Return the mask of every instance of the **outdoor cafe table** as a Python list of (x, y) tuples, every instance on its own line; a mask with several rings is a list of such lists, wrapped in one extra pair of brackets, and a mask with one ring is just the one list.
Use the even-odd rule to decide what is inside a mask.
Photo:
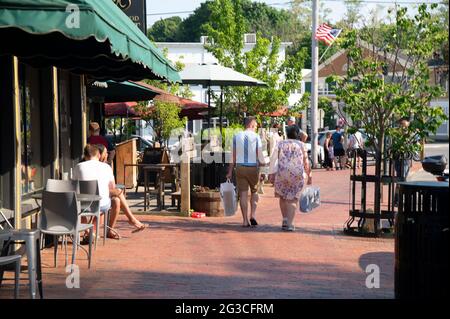
[(165, 163), (163, 164), (147, 164), (142, 167), (144, 174), (144, 211), (148, 210), (147, 209), (147, 204), (149, 204), (147, 200), (147, 195), (149, 187), (148, 182), (148, 172), (155, 172), (157, 175), (157, 183), (156, 187), (157, 191), (157, 205), (159, 210), (164, 209), (164, 176), (163, 174), (166, 168), (166, 167), (175, 168), (178, 164), (170, 163)]
[(177, 163), (170, 163), (150, 164), (141, 163), (137, 164), (124, 164), (124, 181), (125, 177), (126, 168), (136, 166), (134, 167), (139, 167), (142, 169), (144, 177), (144, 211), (146, 211), (148, 205), (149, 207), (149, 202), (147, 198), (147, 194), (149, 193), (149, 184), (148, 173), (153, 172), (157, 174), (156, 180), (157, 180), (156, 186), (157, 198), (157, 206), (159, 210), (164, 209), (164, 173), (166, 167), (174, 169), (177, 167)]

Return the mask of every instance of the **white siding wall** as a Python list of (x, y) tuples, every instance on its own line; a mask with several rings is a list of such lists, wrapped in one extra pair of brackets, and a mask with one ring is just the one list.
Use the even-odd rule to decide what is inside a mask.
[[(441, 139), (448, 140), (449, 136), (449, 124), (448, 119), (438, 130), (435, 136), (437, 140), (438, 139)], [(437, 100), (431, 101), (430, 105), (433, 106), (437, 107), (441, 107), (443, 108), (446, 115), (449, 116), (449, 101), (444, 99), (441, 99)]]

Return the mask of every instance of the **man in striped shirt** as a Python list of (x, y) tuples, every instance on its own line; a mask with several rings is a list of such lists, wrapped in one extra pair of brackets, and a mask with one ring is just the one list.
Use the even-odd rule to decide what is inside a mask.
[[(245, 120), (245, 130), (234, 135), (233, 140), (233, 150), (232, 161), (229, 166), (227, 178), (231, 179), (234, 166), (236, 166), (236, 182), (240, 200), (240, 205), (243, 217), (243, 227), (257, 226), (256, 217), (256, 210), (259, 197), (258, 198), (257, 187), (260, 179), (259, 166), (264, 164), (264, 157), (262, 151), (262, 142), (259, 136), (256, 132), (257, 124), (255, 117), (247, 117)], [(250, 220), (248, 217), (248, 192), (249, 188), (251, 193), (250, 202), (251, 209)]]

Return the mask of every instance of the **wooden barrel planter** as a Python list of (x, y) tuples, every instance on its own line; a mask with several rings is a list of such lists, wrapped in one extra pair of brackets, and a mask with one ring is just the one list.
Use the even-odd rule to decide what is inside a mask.
[(224, 210), (221, 203), (221, 198), (219, 192), (205, 191), (207, 192), (193, 192), (191, 196), (192, 198), (191, 202), (192, 208), (196, 211), (201, 212), (205, 212), (207, 216), (212, 217), (224, 217)]

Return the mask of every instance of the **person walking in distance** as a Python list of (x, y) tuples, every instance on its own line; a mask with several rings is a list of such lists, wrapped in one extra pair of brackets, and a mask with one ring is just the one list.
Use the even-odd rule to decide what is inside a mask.
[(324, 157), (325, 155), (324, 163), (324, 167), (326, 167), (326, 170), (333, 170), (333, 164), (334, 154), (332, 141), (331, 136), (332, 136), (331, 132), (327, 132), (323, 147), (324, 147)]
[[(238, 133), (233, 136), (233, 149), (232, 156), (227, 175), (227, 179), (231, 179), (234, 167), (236, 166), (236, 182), (239, 195), (239, 200), (243, 218), (243, 227), (258, 226), (256, 219), (256, 211), (259, 198), (257, 188), (260, 177), (259, 166), (264, 165), (264, 157), (262, 151), (262, 142), (259, 136), (256, 132), (257, 124), (255, 117), (250, 116), (245, 119), (245, 130)], [(250, 188), (250, 219), (248, 215), (248, 191)]]
[(352, 166), (355, 165), (357, 169), (361, 167), (361, 159), (364, 155), (364, 140), (362, 135), (360, 131), (357, 129), (354, 133), (350, 135), (348, 147), (349, 153), (349, 155), (353, 162), (353, 158), (356, 157), (356, 163), (352, 163)]
[(340, 126), (336, 126), (336, 130), (332, 135), (333, 146), (335, 163), (336, 170), (340, 169), (342, 170), (346, 168), (346, 160), (347, 162), (346, 154), (343, 143), (344, 139)]

